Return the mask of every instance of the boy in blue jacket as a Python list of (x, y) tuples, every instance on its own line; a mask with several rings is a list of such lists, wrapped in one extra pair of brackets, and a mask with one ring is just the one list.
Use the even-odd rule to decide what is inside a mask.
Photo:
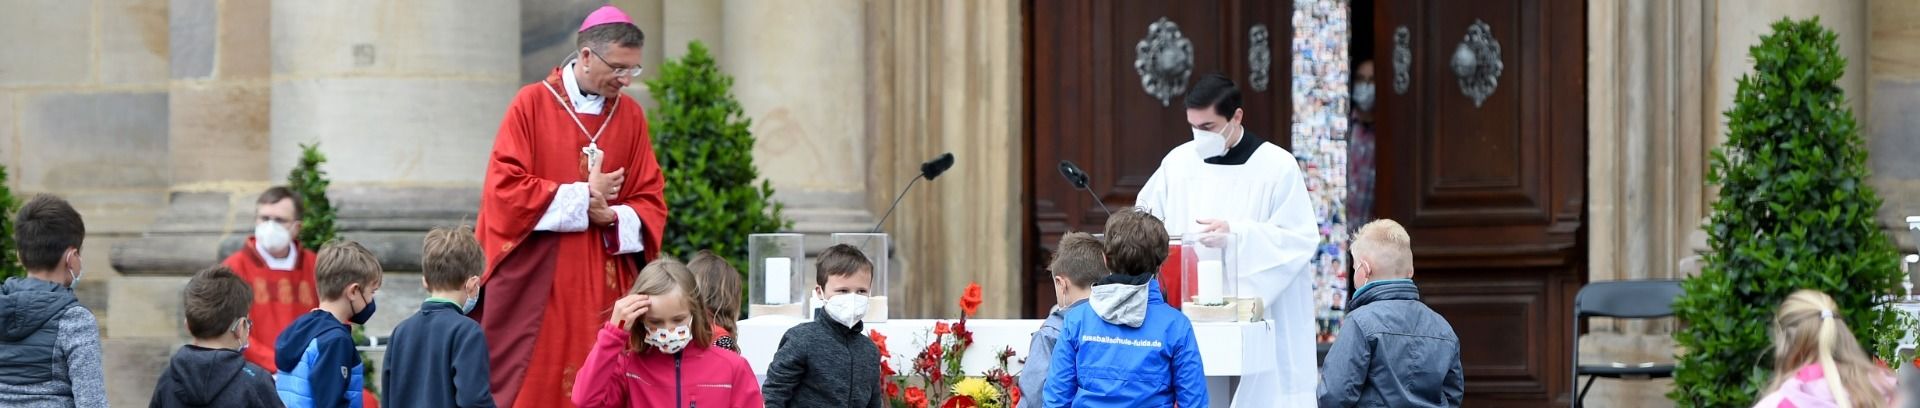
[(349, 240), (327, 244), (319, 253), (316, 260), (316, 280), (321, 301), (319, 308), (298, 318), (286, 328), (276, 340), (275, 363), (277, 367), (276, 389), (284, 405), (291, 408), (363, 407), (364, 367), (351, 335), (351, 324), (364, 325), (373, 315), (376, 309), (374, 301), (381, 284), (383, 272), (375, 256), (361, 245)]
[(1135, 210), (1113, 214), (1106, 225), (1106, 252), (1109, 269), (1114, 272), (1095, 285), (1088, 302), (1069, 311), (1052, 355), (1051, 372), (1045, 385), (1044, 400), (1047, 407), (1114, 407), (1159, 406), (1206, 407), (1209, 402), (1202, 365), (1190, 319), (1168, 305), (1153, 277), (1167, 257), (1169, 238), (1162, 222), (1150, 214)]

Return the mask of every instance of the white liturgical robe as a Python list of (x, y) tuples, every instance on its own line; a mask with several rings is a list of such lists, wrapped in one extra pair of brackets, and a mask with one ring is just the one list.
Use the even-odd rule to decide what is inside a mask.
[(1246, 350), (1250, 368), (1262, 366), (1251, 359), (1272, 358), (1274, 370), (1244, 376), (1232, 400), (1235, 407), (1315, 406), (1317, 374), (1313, 290), (1309, 264), (1321, 240), (1300, 167), (1291, 153), (1270, 143), (1250, 138), (1239, 143), (1258, 143), (1257, 149), (1241, 164), (1209, 164), (1196, 155), (1192, 141), (1171, 150), (1142, 189), (1135, 204), (1162, 219), (1171, 235), (1200, 231), (1196, 220), (1213, 219), (1227, 220), (1229, 230), (1235, 234), (1238, 297), (1259, 297), (1274, 333), (1276, 349), (1269, 354), (1259, 350)]

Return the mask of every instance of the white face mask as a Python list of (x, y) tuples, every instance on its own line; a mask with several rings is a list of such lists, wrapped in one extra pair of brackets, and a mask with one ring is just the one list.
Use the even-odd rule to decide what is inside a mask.
[(249, 333), (250, 335), (251, 324), (248, 318), (242, 318), (235, 321), (231, 326), (230, 331), (238, 336), (240, 343), (238, 350), (243, 352), (247, 350), (250, 345)]
[(646, 344), (656, 347), (659, 351), (669, 354), (677, 353), (684, 349), (693, 339), (689, 326), (682, 325), (669, 329), (653, 329), (645, 339)]
[(1228, 149), (1226, 136), (1220, 133), (1192, 128), (1195, 152), (1200, 159), (1206, 159), (1224, 155)]
[(254, 232), (254, 236), (258, 245), (263, 249), (269, 252), (280, 252), (288, 249), (291, 243), (291, 239), (290, 232), (283, 226), (280, 223), (268, 221), (257, 224)]
[(83, 275), (84, 271), (79, 266), (78, 259), (79, 255), (76, 250), (74, 257), (73, 256), (74, 262), (70, 264), (67, 269), (72, 280), (68, 283), (68, 288), (74, 288)]
[(824, 309), (832, 319), (850, 328), (859, 323), (866, 313), (869, 305), (869, 298), (864, 295), (849, 293), (834, 296), (826, 300)]
[(1373, 82), (1358, 82), (1354, 87), (1352, 99), (1357, 109), (1362, 112), (1369, 112), (1373, 109), (1375, 100), (1375, 88)]

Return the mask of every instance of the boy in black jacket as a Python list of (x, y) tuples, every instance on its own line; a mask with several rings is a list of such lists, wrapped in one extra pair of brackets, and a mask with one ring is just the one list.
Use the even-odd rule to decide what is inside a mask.
[(463, 314), (477, 305), (484, 256), (472, 230), (463, 227), (456, 229), (439, 228), (429, 232), (423, 242), (423, 279), (431, 295), (416, 314), (402, 322), (394, 330), (382, 373), (384, 401), (397, 407), (495, 407), (489, 383), (488, 346), (480, 325)]
[(785, 333), (770, 365), (762, 387), (766, 408), (807, 407), (855, 407), (880, 408), (885, 406), (878, 349), (865, 332), (862, 321), (867, 310), (873, 275), (872, 263), (857, 249), (844, 243), (827, 248), (816, 258), (816, 295), (827, 302), (816, 314), (813, 321), (794, 326)]
[(200, 272), (190, 279), (184, 291), (184, 310), (187, 326), (194, 340), (173, 354), (168, 368), (160, 377), (150, 401), (150, 407), (282, 407), (281, 402), (275, 390), (270, 372), (246, 361), (240, 350), (246, 347), (252, 324), (248, 316), (254, 298), (250, 286), (225, 266), (216, 266)]

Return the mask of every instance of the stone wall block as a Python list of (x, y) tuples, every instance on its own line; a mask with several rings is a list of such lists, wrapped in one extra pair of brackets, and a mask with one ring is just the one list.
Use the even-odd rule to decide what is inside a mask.
[(92, 21), (92, 3), (85, 1), (36, 1), (30, 6), (17, 4), (8, 7), (15, 10), (31, 8), (33, 12), (12, 12), (0, 13), (0, 38), (9, 39), (4, 46), (0, 46), (0, 85), (32, 85), (76, 83), (92, 80), (92, 62), (93, 26), (83, 23)]
[(173, 182), (178, 184), (232, 180), (280, 180), (284, 178), (268, 174), (267, 168), (270, 139), (271, 87), (265, 84), (216, 83), (176, 84), (169, 93), (171, 136), (168, 147), (171, 156)]
[(170, 16), (169, 23), (170, 29), (169, 50), (171, 78), (180, 79), (206, 78), (212, 74), (213, 60), (216, 55), (217, 22), (219, 18), (217, 14), (216, 0), (171, 0), (168, 11)]
[(271, 15), (290, 17), (275, 19), (271, 25), (273, 73), (300, 76), (382, 73), (446, 76), (501, 76), (508, 79), (517, 78), (520, 66), (519, 9), (518, 0), (488, 0), (482, 1), (429, 0), (398, 2), (355, 1), (329, 2), (273, 2)]
[(228, 0), (220, 3), (220, 35), (218, 39), (218, 76), (222, 79), (265, 79), (271, 74), (272, 63), (270, 42), (271, 36), (271, 1)]
[(275, 81), (271, 98), (273, 131), (269, 174), (287, 174), (300, 156), (300, 144), (318, 142), (331, 161), (327, 170), (336, 183), (406, 180), (412, 182), (471, 183), (476, 185), (481, 181), (500, 121), (517, 88), (508, 78), (487, 82), (398, 78), (344, 78), (338, 79)]
[[(101, 35), (98, 61), (101, 83), (111, 84), (163, 82), (169, 78), (170, 13), (168, 0), (101, 0), (96, 8), (100, 13), (97, 31)], [(35, 40), (45, 35), (34, 35)]]
[(144, 339), (104, 339), (102, 345), (109, 406), (124, 407), (148, 406), (154, 386), (169, 365), (172, 353), (178, 350), (187, 340), (142, 338)]
[(156, 154), (168, 148), (169, 109), (167, 92), (159, 91), (135, 91), (131, 92), (67, 93), (46, 93), (28, 97), (20, 108), (21, 148), (23, 152), (19, 169), (14, 174), (26, 189), (40, 191), (59, 189), (163, 188), (170, 183), (167, 156)]

